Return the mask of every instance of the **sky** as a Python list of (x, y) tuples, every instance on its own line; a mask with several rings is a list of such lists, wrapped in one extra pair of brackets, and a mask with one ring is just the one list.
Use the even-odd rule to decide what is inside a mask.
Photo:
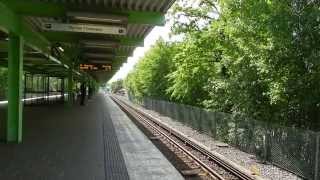
[(169, 40), (171, 38), (169, 38), (171, 23), (166, 23), (165, 26), (158, 26), (154, 27), (152, 31), (148, 34), (144, 40), (144, 47), (137, 47), (134, 51), (133, 56), (128, 58), (126, 62), (121, 67), (117, 72), (108, 82), (109, 83), (113, 82), (119, 79), (124, 79), (127, 75), (134, 67), (134, 66), (144, 55), (150, 48), (151, 46), (155, 44), (157, 40), (161, 37), (165, 40)]
[[(173, 21), (167, 18), (167, 23), (163, 26), (158, 26), (154, 27), (152, 31), (148, 34), (144, 40), (144, 47), (137, 47), (134, 51), (133, 56), (128, 58), (126, 62), (121, 67), (118, 71), (108, 82), (109, 83), (113, 82), (119, 79), (124, 79), (131, 70), (133, 70), (134, 66), (144, 55), (150, 48), (150, 47), (156, 43), (156, 42), (160, 37), (166, 41), (180, 41), (183, 39), (183, 35), (175, 35), (170, 37), (171, 29), (172, 24), (173, 26)], [(180, 2), (182, 6), (186, 6), (193, 7), (194, 8), (199, 6), (200, 1), (194, 0), (192, 1), (186, 1)], [(187, 18), (183, 16), (179, 16), (179, 21), (184, 22), (188, 22), (188, 18)], [(213, 13), (213, 16), (218, 17), (218, 14)], [(205, 25), (205, 22), (199, 22), (201, 26), (201, 24)]]

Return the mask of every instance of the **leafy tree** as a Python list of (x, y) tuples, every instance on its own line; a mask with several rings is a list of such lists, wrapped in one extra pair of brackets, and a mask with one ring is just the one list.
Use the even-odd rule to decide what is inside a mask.
[(231, 93), (233, 109), (248, 114), (256, 118), (281, 123), (312, 127), (316, 124), (319, 114), (319, 110), (316, 102), (319, 102), (319, 92), (316, 81), (320, 78), (318, 72), (319, 64), (314, 61), (319, 58), (316, 52), (320, 51), (316, 45), (319, 44), (318, 31), (319, 27), (316, 24), (319, 13), (319, 4), (311, 4), (306, 1), (259, 1), (249, 0), (245, 1), (225, 0), (221, 5), (222, 17), (225, 29), (224, 33), (232, 43), (230, 47), (225, 49), (224, 53), (230, 65), (228, 68), (232, 75), (228, 82), (228, 89)]
[(184, 34), (183, 42), (170, 43), (159, 41), (141, 60), (134, 70), (127, 78), (126, 85), (136, 96), (142, 97), (146, 96), (160, 98), (203, 107), (223, 112), (244, 114), (256, 119), (275, 123), (316, 129), (320, 128), (319, 120), (320, 116), (320, 90), (319, 86), (320, 76), (319, 50), (320, 40), (319, 36), (320, 28), (319, 24), (320, 20), (320, 3), (316, 1), (286, 0), (281, 1), (275, 0), (205, 0), (195, 1), (179, 0), (173, 9), (171, 15), (174, 20), (173, 33), (178, 34)]
[(111, 91), (114, 93), (118, 91), (119, 91), (119, 90), (124, 88), (123, 84), (123, 80), (121, 79), (118, 80), (111, 83)]
[(126, 86), (129, 90), (133, 94), (138, 97), (144, 97), (142, 96), (157, 98), (168, 99), (169, 97), (166, 92), (169, 86), (168, 82), (168, 78), (166, 76), (172, 69), (172, 62), (173, 56), (176, 52), (176, 48), (175, 44), (166, 43), (161, 38), (146, 54), (140, 61), (135, 68), (135, 70), (129, 74), (126, 80)]
[(186, 33), (197, 32), (207, 28), (219, 15), (220, 14), (218, 6), (217, 0), (177, 0), (175, 4), (173, 6), (171, 11), (170, 12), (170, 19), (174, 20), (173, 21), (173, 24), (172, 29), (174, 34)]
[[(208, 92), (204, 88), (208, 81), (208, 78), (214, 74), (216, 68), (215, 63), (220, 60), (218, 49), (213, 48), (217, 45), (213, 42), (216, 41), (211, 37), (207, 36), (207, 33), (200, 33), (198, 34), (189, 35), (184, 42), (180, 43), (178, 47), (178, 51), (173, 58), (174, 62), (175, 70), (171, 72), (168, 76), (171, 86), (167, 90), (168, 93), (170, 93), (172, 98), (180, 102), (192, 105), (200, 105), (203, 100), (207, 98)], [(212, 49), (212, 51), (208, 51), (208, 49)]]

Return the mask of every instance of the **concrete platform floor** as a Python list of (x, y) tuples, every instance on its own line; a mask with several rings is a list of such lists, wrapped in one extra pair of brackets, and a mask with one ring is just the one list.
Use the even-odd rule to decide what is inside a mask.
[(182, 180), (183, 178), (180, 174), (173, 166), (153, 144), (120, 109), (107, 95), (106, 97), (107, 104), (107, 109), (109, 109), (110, 116), (113, 122), (120, 146), (126, 165), (130, 178), (130, 179), (135, 180)]
[[(171, 164), (166, 159), (109, 98), (99, 94), (88, 102), (86, 106), (82, 106), (76, 105), (70, 108), (62, 105), (54, 105), (26, 107), (24, 110), (24, 135), (22, 144), (12, 144), (0, 143), (0, 179), (7, 180), (102, 180), (109, 179), (113, 180), (140, 179), (172, 179), (176, 180), (183, 179)], [(0, 122), (5, 120), (4, 110), (0, 108)]]

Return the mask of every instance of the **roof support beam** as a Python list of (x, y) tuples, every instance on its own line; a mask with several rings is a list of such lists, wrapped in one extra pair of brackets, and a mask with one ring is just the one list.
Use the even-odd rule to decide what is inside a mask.
[(120, 58), (125, 58), (129, 55), (127, 54), (119, 54), (103, 53), (84, 53), (84, 57), (89, 58), (107, 58), (111, 59)]
[(20, 15), (18, 15), (8, 7), (6, 3), (10, 1), (2, 0), (0, 0), (0, 27), (4, 28), (3, 30), (7, 32), (10, 32), (15, 34), (18, 36), (22, 37), (26, 45), (43, 54), (48, 56), (50, 60), (60, 64), (62, 63), (50, 55), (50, 47), (51, 45), (49, 41), (41, 34), (33, 30), (28, 23), (24, 21)]
[(96, 6), (76, 6), (75, 4), (65, 3), (36, 2), (29, 0), (9, 0), (11, 1), (5, 0), (0, 0), (1, 1), (5, 1), (5, 3), (17, 12), (23, 15), (35, 16), (46, 17), (66, 17), (68, 11), (82, 11), (86, 12), (107, 14), (122, 15), (126, 15), (128, 18), (128, 23), (131, 24), (159, 25), (164, 25), (165, 22), (165, 18), (163, 14), (158, 12), (144, 12), (127, 10), (109, 9), (104, 7)]
[[(0, 0), (0, 28), (6, 32), (14, 33), (15, 35), (20, 37), (24, 40), (25, 44), (45, 55), (49, 57), (50, 60), (56, 63), (61, 64), (63, 63), (54, 57), (50, 55), (50, 47), (51, 45), (49, 41), (41, 34), (33, 30), (28, 23), (23, 20), (22, 17), (12, 10), (12, 7), (8, 5), (9, 3), (7, 2), (12, 2), (14, 1)], [(63, 59), (68, 59), (64, 55)], [(21, 2), (26, 2), (24, 1), (18, 1)]]
[(3, 29), (8, 32), (12, 32), (22, 37), (23, 37), (24, 41), (30, 46), (34, 48), (34, 47), (41, 48), (41, 50), (45, 52), (48, 51), (50, 44), (45, 38), (38, 33), (32, 30), (32, 28), (18, 15), (14, 13), (11, 9), (7, 7), (5, 3), (3, 1), (5, 0), (0, 0), (0, 26), (6, 29)]

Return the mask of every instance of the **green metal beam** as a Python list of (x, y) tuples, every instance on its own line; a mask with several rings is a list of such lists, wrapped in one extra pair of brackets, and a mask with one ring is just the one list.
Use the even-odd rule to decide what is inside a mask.
[(163, 26), (165, 23), (165, 16), (160, 13), (156, 12), (145, 12), (131, 11), (129, 14), (128, 19), (128, 23), (135, 24), (141, 24), (154, 25)]
[[(53, 57), (48, 54), (50, 54), (50, 50), (51, 44), (49, 40), (48, 42), (48, 39), (38, 32), (37, 32), (32, 28), (30, 26), (22, 17), (12, 10), (12, 6), (11, 8), (10, 3), (15, 1), (0, 0), (0, 27), (4, 30), (8, 32), (11, 32), (23, 38), (26, 45), (40, 52), (45, 55), (50, 57), (50, 60), (54, 61), (57, 63), (66, 63), (68, 62), (70, 58), (65, 55), (64, 54), (61, 58), (59, 62)], [(21, 2), (22, 4), (26, 4), (25, 1), (16, 1), (18, 5), (19, 4), (21, 4), (17, 2)]]
[(5, 31), (14, 33), (17, 35), (21, 36), (24, 40), (25, 44), (28, 45), (34, 49), (46, 55), (50, 54), (50, 43), (44, 36), (37, 32), (32, 29), (28, 23), (24, 21), (20, 15), (18, 15), (9, 8), (6, 3), (10, 1), (0, 0), (0, 27), (4, 28)]
[(9, 55), (8, 68), (8, 105), (7, 128), (7, 139), (6, 137), (7, 142), (13, 142), (20, 143), (22, 140), (22, 113), (23, 109), (22, 104), (22, 94), (23, 86), (22, 82), (23, 70), (23, 40), (21, 37), (14, 34), (10, 32), (9, 37), (9, 50), (8, 57)]
[(120, 15), (124, 15), (128, 16), (128, 24), (136, 24), (157, 25), (164, 25), (165, 21), (164, 14), (157, 12), (146, 12), (126, 10), (122, 10), (106, 8), (99, 6), (94, 5), (94, 6), (87, 5), (83, 6), (78, 6), (74, 4), (70, 3), (59, 3), (41, 2), (37, 2), (29, 0), (0, 0), (2, 1), (6, 1), (6, 4), (12, 8), (18, 13), (25, 15), (31, 16), (50, 17), (66, 17), (67, 11), (81, 11), (99, 13), (103, 13)]
[(144, 46), (144, 39), (142, 38), (125, 37), (121, 37), (117, 39), (120, 41), (120, 45), (127, 46)]
[(1, 1), (6, 1), (6, 4), (11, 7), (10, 8), (14, 9), (15, 12), (20, 13), (25, 15), (36, 16), (53, 16), (51, 17), (65, 16), (66, 8), (65, 6), (60, 6), (59, 4), (53, 3), (48, 3), (32, 1), (24, 0), (3, 0)]
[(33, 30), (22, 18), (22, 17), (16, 14), (5, 4), (4, 0), (0, 0), (0, 26), (4, 28), (7, 32), (12, 32), (23, 37), (25, 41), (25, 43), (32, 47), (36, 47), (41, 48), (42, 51), (48, 51), (50, 44), (45, 38), (38, 33)]

